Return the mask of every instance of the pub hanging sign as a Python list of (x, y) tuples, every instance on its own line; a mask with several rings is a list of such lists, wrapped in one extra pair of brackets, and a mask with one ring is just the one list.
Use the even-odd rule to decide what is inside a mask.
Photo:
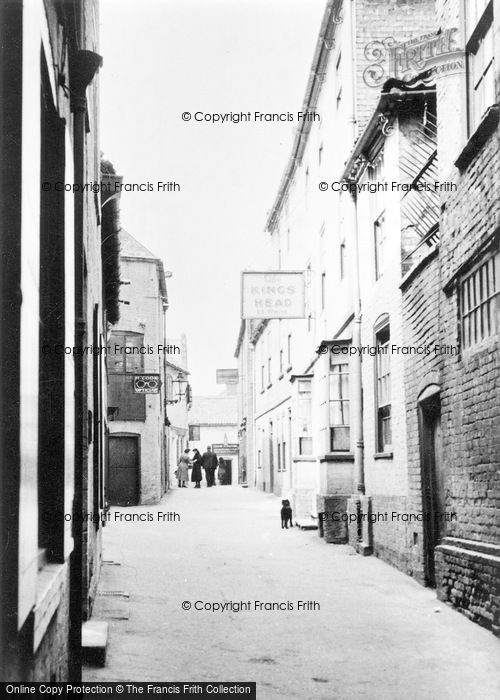
[(303, 271), (246, 271), (242, 271), (241, 318), (246, 319), (293, 319), (305, 317), (305, 279)]
[(134, 375), (133, 380), (133, 387), (134, 393), (141, 394), (160, 394), (160, 387), (161, 383), (159, 374), (144, 374), (142, 375)]

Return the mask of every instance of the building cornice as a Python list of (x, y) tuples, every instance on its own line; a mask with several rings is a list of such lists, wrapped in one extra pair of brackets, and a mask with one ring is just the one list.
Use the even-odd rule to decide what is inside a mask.
[(349, 182), (358, 182), (366, 166), (370, 164), (369, 154), (378, 151), (387, 137), (392, 133), (393, 128), (392, 123), (397, 113), (412, 102), (425, 100), (429, 95), (435, 95), (435, 86), (429, 84), (430, 70), (406, 83), (395, 79), (389, 79), (384, 85), (379, 100), (371, 117), (362, 133), (357, 141), (345, 166), (342, 179)]
[[(334, 36), (339, 20), (339, 14), (342, 0), (328, 0), (324, 13), (303, 103), (302, 112), (314, 111), (317, 104), (326, 73), (326, 69), (331, 51), (334, 46)], [(276, 198), (267, 219), (265, 230), (272, 233), (283, 204), (288, 188), (293, 179), (296, 169), (300, 165), (311, 128), (310, 120), (303, 120), (297, 128), (291, 153), (280, 184)]]

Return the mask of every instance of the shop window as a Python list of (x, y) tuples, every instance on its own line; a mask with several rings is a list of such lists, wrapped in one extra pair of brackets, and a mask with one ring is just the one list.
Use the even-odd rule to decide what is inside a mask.
[(311, 379), (298, 379), (298, 419), (299, 441), (299, 455), (312, 455), (312, 391), (311, 393), (312, 384)]
[(345, 356), (337, 356), (330, 354), (331, 362), (329, 380), (329, 404), (330, 426), (330, 451), (350, 451), (350, 411), (349, 388), (349, 365), (345, 360)]

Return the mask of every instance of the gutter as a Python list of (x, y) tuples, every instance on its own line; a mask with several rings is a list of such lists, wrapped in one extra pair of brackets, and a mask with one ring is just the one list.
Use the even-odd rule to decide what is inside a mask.
[[(338, 23), (338, 16), (343, 0), (328, 0), (322, 22), (313, 60), (302, 108), (302, 112), (314, 111), (320, 94), (325, 70), (329, 59), (335, 28)], [(311, 127), (311, 122), (303, 121), (297, 128), (296, 134), (291, 154), (280, 184), (276, 198), (265, 225), (265, 231), (272, 233), (289, 186), (292, 180), (298, 165), (300, 165)]]

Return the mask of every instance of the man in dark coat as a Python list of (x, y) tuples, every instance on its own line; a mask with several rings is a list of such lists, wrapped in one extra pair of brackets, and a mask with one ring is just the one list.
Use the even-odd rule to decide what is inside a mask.
[(212, 452), (210, 446), (208, 446), (206, 451), (203, 455), (203, 465), (205, 472), (207, 483), (207, 487), (215, 486), (215, 478), (214, 480), (215, 471), (218, 465), (218, 460), (216, 454)]

